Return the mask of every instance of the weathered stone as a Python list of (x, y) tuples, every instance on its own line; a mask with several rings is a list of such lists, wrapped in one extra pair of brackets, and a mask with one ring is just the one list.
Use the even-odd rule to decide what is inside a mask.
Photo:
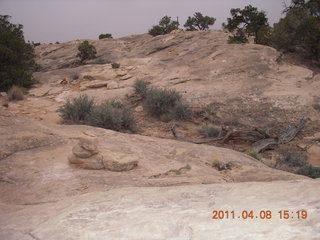
[(122, 80), (127, 80), (133, 77), (133, 75), (128, 74), (119, 78)]
[(0, 92), (0, 96), (5, 97), (7, 96), (7, 93), (5, 92)]
[(94, 153), (90, 151), (88, 151), (80, 146), (78, 145), (77, 145), (73, 147), (72, 152), (76, 157), (83, 158), (88, 158), (98, 153), (99, 152)]
[(137, 106), (134, 110), (134, 111), (139, 112), (143, 112), (143, 106)]
[(76, 164), (80, 167), (86, 169), (98, 170), (104, 168), (103, 161), (103, 156), (100, 154), (96, 154), (88, 158), (80, 158), (76, 156), (73, 154), (72, 154), (68, 156), (69, 163)]
[(110, 151), (107, 151), (103, 152), (103, 164), (104, 166), (107, 170), (119, 172), (132, 170), (133, 169), (138, 166), (138, 158), (135, 156), (126, 155), (112, 152)]
[(79, 137), (79, 146), (80, 146), (84, 149), (91, 152), (96, 153), (98, 152), (97, 147), (98, 141), (95, 139), (93, 139), (85, 137), (81, 137), (80, 139)]
[(117, 70), (116, 73), (118, 77), (121, 77), (127, 75), (128, 73), (126, 70), (122, 69), (121, 70)]
[(96, 80), (94, 81), (93, 81), (82, 86), (84, 88), (98, 88), (105, 87), (109, 84), (106, 81)]
[(110, 89), (115, 89), (119, 88), (119, 83), (115, 81), (112, 81), (108, 82), (107, 88)]
[(38, 88), (34, 88), (29, 91), (29, 95), (39, 97), (45, 96), (46, 95), (50, 92), (51, 88), (52, 87), (42, 87)]

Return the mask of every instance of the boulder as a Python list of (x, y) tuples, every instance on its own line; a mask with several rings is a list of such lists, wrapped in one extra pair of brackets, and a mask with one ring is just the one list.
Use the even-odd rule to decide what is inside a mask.
[(72, 154), (68, 156), (69, 163), (76, 164), (80, 167), (84, 169), (88, 169), (97, 170), (102, 169), (104, 168), (103, 161), (103, 157), (101, 154), (97, 154), (90, 156), (92, 157), (84, 158), (80, 158), (73, 154)]
[(126, 155), (109, 151), (105, 151), (104, 153), (103, 151), (103, 164), (106, 169), (112, 171), (120, 172), (125, 171), (129, 171), (133, 169), (138, 166), (138, 159), (136, 156)]

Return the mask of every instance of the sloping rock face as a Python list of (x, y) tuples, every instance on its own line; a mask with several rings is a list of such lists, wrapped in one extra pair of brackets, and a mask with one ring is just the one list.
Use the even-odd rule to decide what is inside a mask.
[[(131, 134), (126, 134), (93, 127), (77, 125), (60, 125), (42, 124), (11, 115), (6, 120), (15, 124), (7, 131), (3, 131), (1, 138), (6, 139), (12, 136), (20, 136), (20, 130), (24, 128), (24, 134), (36, 136), (41, 132), (45, 136), (50, 136), (55, 144), (42, 145), (36, 148), (22, 148), (14, 152), (0, 161), (0, 198), (2, 203), (23, 204), (38, 204), (62, 199), (68, 196), (73, 196), (85, 193), (100, 191), (116, 188), (129, 187), (190, 185), (197, 184), (225, 183), (255, 181), (266, 181), (306, 179), (306, 177), (293, 174), (270, 168), (245, 154), (226, 149), (205, 145), (199, 145), (190, 143)], [(218, 169), (211, 163), (216, 160), (222, 164), (228, 164), (232, 168)], [(96, 146), (80, 140), (88, 137), (97, 139)], [(68, 155), (72, 152), (78, 156), (73, 160), (75, 164), (69, 164)], [(95, 169), (105, 168), (107, 170), (88, 170), (88, 168)], [(75, 146), (79, 145), (79, 138), (81, 143), (81, 149)], [(187, 172), (180, 170), (188, 166)], [(86, 169), (80, 168), (76, 165), (80, 165)], [(41, 140), (41, 144), (47, 143)]]
[[(120, 69), (112, 69), (110, 64), (93, 64), (73, 68), (57, 69), (63, 67), (60, 63), (68, 63), (76, 60), (77, 46), (81, 41), (76, 41), (55, 45), (42, 45), (36, 48), (38, 58), (37, 62), (47, 71), (35, 74), (35, 77), (43, 81), (45, 87), (49, 84), (53, 87), (58, 79), (62, 79), (76, 72), (80, 77), (64, 96), (64, 98), (71, 97), (78, 95), (78, 89), (89, 95), (101, 100), (108, 98), (124, 98), (126, 94), (132, 93), (132, 85), (136, 79), (142, 79), (148, 81), (155, 86), (174, 88), (181, 92), (194, 107), (203, 107), (213, 102), (209, 110), (215, 113), (215, 122), (232, 121), (237, 120), (239, 124), (264, 127), (272, 122), (284, 122), (284, 118), (294, 122), (304, 116), (316, 121), (320, 118), (320, 112), (314, 106), (319, 103), (318, 94), (320, 87), (320, 74), (303, 67), (291, 65), (282, 61), (281, 53), (270, 47), (254, 44), (227, 44), (228, 33), (221, 31), (199, 32), (180, 32), (154, 37), (147, 34), (131, 36), (117, 39), (93, 40), (89, 41), (97, 47), (98, 59), (121, 64)], [(90, 76), (101, 85), (113, 86), (100, 89), (90, 89), (90, 80), (86, 80), (83, 76)], [(265, 112), (269, 113), (266, 119)], [(260, 114), (251, 114), (255, 112)]]
[(38, 128), (37, 124), (33, 123), (29, 120), (16, 117), (8, 112), (0, 109), (0, 161), (5, 158), (17, 152), (48, 146), (52, 146), (62, 142), (62, 140), (44, 128), (40, 129)]
[[(274, 240), (278, 239), (289, 240), (295, 239), (304, 240), (316, 240), (320, 238), (320, 208), (319, 193), (320, 189), (319, 180), (298, 181), (263, 183), (247, 183), (180, 186), (165, 188), (125, 188), (102, 192), (96, 192), (62, 200), (58, 202), (32, 206), (14, 206), (4, 204), (0, 205), (1, 239), (14, 240), (44, 239), (49, 240), (67, 239), (74, 240), (81, 239), (85, 240), (94, 239), (128, 239), (143, 240), (178, 239), (184, 240), (193, 239), (202, 240), (213, 239)], [(212, 219), (214, 211), (229, 211), (228, 220), (226, 214), (220, 214), (222, 219)], [(280, 211), (288, 211), (289, 219), (280, 219)], [(253, 216), (248, 218), (245, 211), (253, 211)], [(264, 218), (265, 211), (270, 211), (269, 219)], [(234, 217), (230, 212), (234, 210)]]

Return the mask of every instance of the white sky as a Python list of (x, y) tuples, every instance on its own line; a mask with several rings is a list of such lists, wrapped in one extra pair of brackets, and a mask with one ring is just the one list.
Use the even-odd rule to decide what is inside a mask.
[[(115, 37), (120, 37), (135, 34), (146, 33), (151, 26), (158, 24), (159, 20), (165, 15), (172, 16), (175, 20), (178, 15), (182, 27), (188, 16), (192, 16), (195, 12), (199, 12), (217, 19), (212, 29), (220, 29), (222, 24), (230, 14), (230, 8), (242, 8), (247, 5), (250, 4), (266, 12), (270, 24), (277, 22), (281, 16), (282, 11), (284, 7), (282, 0), (225, 0), (221, 1), (215, 0), (0, 0), (0, 15), (12, 15), (11, 22), (23, 24), (24, 28), (25, 38), (30, 41), (46, 43), (59, 41), (63, 42), (71, 40), (88, 38), (91, 39), (97, 39), (99, 34), (104, 33), (110, 33)], [(286, 0), (287, 3), (291, 1)]]

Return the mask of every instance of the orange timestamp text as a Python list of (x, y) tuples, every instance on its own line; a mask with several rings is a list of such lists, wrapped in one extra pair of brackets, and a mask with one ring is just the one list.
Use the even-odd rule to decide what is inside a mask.
[(305, 210), (298, 210), (294, 211), (288, 210), (273, 211), (269, 210), (257, 210), (259, 211), (249, 210), (237, 211), (233, 210), (229, 211), (230, 210), (223, 211), (225, 210), (216, 210), (212, 211), (212, 215), (211, 219), (215, 220), (230, 219), (241, 219), (245, 220), (249, 219), (264, 219), (268, 220), (274, 218), (283, 220), (296, 219), (307, 219), (309, 213)]

